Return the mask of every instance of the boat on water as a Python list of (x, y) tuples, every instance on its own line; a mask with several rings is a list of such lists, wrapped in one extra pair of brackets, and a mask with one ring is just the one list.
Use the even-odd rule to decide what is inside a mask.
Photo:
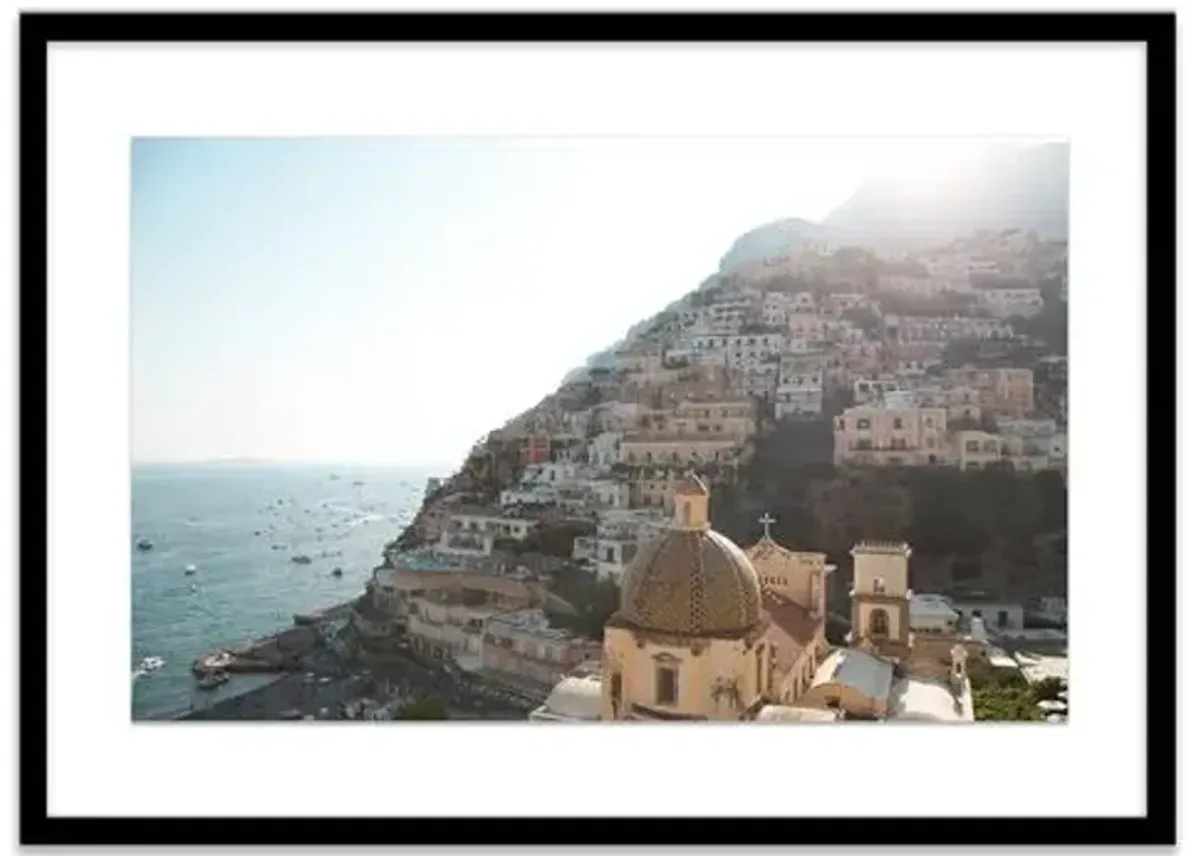
[(184, 568), (185, 575), (192, 575), (196, 572), (197, 568), (195, 564), (189, 564)]
[(291, 557), (291, 561), (297, 564), (306, 565), (311, 564), (312, 560), (309, 556), (302, 554)]
[(199, 679), (197, 683), (198, 688), (202, 690), (213, 690), (228, 682), (231, 676), (226, 672), (213, 672)]
[(166, 664), (163, 658), (155, 656), (150, 656), (140, 660), (137, 666), (137, 671), (143, 674), (147, 674), (162, 668)]
[(364, 482), (360, 480), (356, 480), (352, 482), (352, 486), (364, 486)]
[(332, 570), (331, 575), (339, 578), (343, 576), (343, 571), (341, 567), (336, 567)]
[(137, 540), (136, 545), (137, 550), (148, 551), (153, 549), (153, 544), (148, 538), (142, 538)]

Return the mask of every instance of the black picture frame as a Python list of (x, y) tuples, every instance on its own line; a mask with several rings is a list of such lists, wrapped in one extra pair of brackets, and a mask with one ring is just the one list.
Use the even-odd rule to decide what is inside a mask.
[[(1026, 13), (946, 14), (684, 13), (291, 13), (83, 14), (43, 12), (19, 16), (20, 61), (20, 411), (20, 841), (24, 844), (231, 844), (326, 845), (365, 844), (673, 844), (978, 845), (1110, 845), (1176, 843), (1175, 408), (1176, 171), (1176, 23), (1174, 13)], [(435, 818), (165, 818), (49, 816), (47, 788), (47, 657), (44, 634), (47, 611), (47, 68), (49, 45), (64, 42), (501, 42), (514, 40), (576, 42), (636, 41), (773, 42), (1116, 42), (1146, 45), (1146, 228), (1148, 300), (1148, 407), (1156, 416), (1145, 463), (1155, 482), (1147, 494), (1147, 687), (1153, 687), (1154, 705), (1147, 697), (1146, 814), (1142, 817), (1029, 817), (804, 819), (803, 823), (742, 822), (742, 818), (462, 818), (456, 822)]]

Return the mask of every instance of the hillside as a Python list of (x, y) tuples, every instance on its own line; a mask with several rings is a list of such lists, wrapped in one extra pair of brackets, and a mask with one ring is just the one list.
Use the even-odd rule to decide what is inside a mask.
[[(779, 521), (773, 535), (792, 549), (825, 552), (840, 569), (828, 591), (834, 610), (847, 598), (850, 547), (863, 538), (906, 540), (913, 546), (912, 583), (915, 590), (1020, 600), (1066, 594), (1065, 358), (1064, 353), (1066, 310), (1055, 278), (1047, 280), (1036, 312), (997, 318), (980, 301), (985, 288), (955, 292), (923, 295), (903, 291), (934, 276), (912, 275), (908, 257), (846, 246), (831, 254), (803, 254), (785, 269), (769, 261), (773, 239), (830, 234), (798, 219), (753, 231), (736, 241), (730, 255), (741, 272), (713, 275), (663, 311), (632, 326), (623, 341), (591, 359), (534, 408), (493, 432), (473, 450), (461, 470), (432, 493), (413, 524), (386, 552), (414, 549), (437, 542), (451, 516), (476, 514), (484, 526), (505, 515), (536, 520), (537, 532), (511, 550), (529, 568), (528, 553), (551, 555), (571, 567), (556, 569), (555, 589), (599, 626), (613, 597), (614, 560), (586, 555), (598, 543), (634, 545), (638, 538), (620, 517), (670, 509), (664, 485), (690, 468), (705, 475), (713, 488), (713, 524), (740, 544), (757, 539), (764, 511)], [(962, 394), (965, 381), (952, 381), (948, 373), (966, 362), (983, 369), (1026, 373), (1032, 399), (1015, 420), (1050, 424), (1025, 451), (999, 451), (991, 462), (968, 464), (968, 442), (1010, 443), (992, 417), (1008, 401), (996, 390), (974, 416), (947, 417), (947, 399), (921, 408), (940, 409), (947, 426), (939, 439), (854, 447), (871, 454), (839, 457), (835, 425), (855, 399), (856, 381), (906, 371), (927, 395)], [(969, 262), (1007, 265), (1036, 281), (1063, 260), (1035, 238), (984, 235)], [(958, 248), (933, 247), (927, 253), (942, 267), (967, 264)], [(816, 396), (797, 404), (798, 375), (822, 377)], [(906, 317), (930, 339), (898, 334)], [(1051, 368), (1062, 364), (1061, 379), (1052, 384)], [(1048, 437), (1062, 436), (1058, 452)]]
[(742, 266), (784, 253), (788, 248), (804, 242), (826, 242), (850, 240), (846, 229), (838, 229), (799, 218), (792, 218), (776, 221), (757, 227), (739, 237), (720, 260), (719, 269), (722, 273), (733, 271)]
[(804, 243), (876, 247), (953, 239), (980, 230), (1036, 230), (1046, 241), (1066, 240), (1068, 219), (1069, 147), (1065, 142), (1030, 146), (996, 143), (972, 151), (941, 176), (912, 176), (896, 170), (871, 175), (852, 196), (819, 223), (797, 218), (780, 220), (758, 226), (736, 239), (720, 262), (720, 272), (729, 272), (760, 259), (778, 256)]
[(1068, 212), (1069, 149), (1067, 143), (1052, 143), (1029, 147), (1001, 143), (984, 147), (953, 168), (949, 177), (935, 183), (930, 180), (907, 180), (905, 176), (879, 176), (868, 179), (851, 198), (828, 215), (821, 225), (827, 229), (848, 231), (879, 237), (948, 239), (983, 229), (1005, 229), (1036, 230), (1047, 240), (1066, 240)]

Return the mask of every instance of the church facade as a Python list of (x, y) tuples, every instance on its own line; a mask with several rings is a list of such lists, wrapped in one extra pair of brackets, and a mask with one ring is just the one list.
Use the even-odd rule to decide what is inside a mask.
[(853, 629), (845, 647), (832, 647), (826, 638), (826, 582), (832, 568), (824, 554), (791, 551), (770, 537), (770, 517), (763, 517), (764, 537), (745, 551), (710, 526), (708, 487), (694, 474), (676, 487), (674, 521), (658, 538), (642, 546), (621, 580), (621, 604), (605, 626), (599, 703), (601, 720), (700, 721), (833, 721), (844, 718), (970, 720), (969, 688), (965, 674), (966, 649), (952, 633), (930, 645), (916, 638), (909, 624), (908, 545), (863, 543), (854, 548)]

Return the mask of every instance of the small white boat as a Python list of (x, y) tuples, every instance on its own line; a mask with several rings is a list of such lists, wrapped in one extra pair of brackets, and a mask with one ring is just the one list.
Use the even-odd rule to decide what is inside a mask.
[(196, 572), (197, 568), (196, 564), (189, 564), (184, 568), (185, 575), (192, 575)]
[(153, 656), (146, 657), (139, 661), (137, 669), (140, 673), (145, 674), (156, 671), (165, 665), (165, 660), (160, 657)]

